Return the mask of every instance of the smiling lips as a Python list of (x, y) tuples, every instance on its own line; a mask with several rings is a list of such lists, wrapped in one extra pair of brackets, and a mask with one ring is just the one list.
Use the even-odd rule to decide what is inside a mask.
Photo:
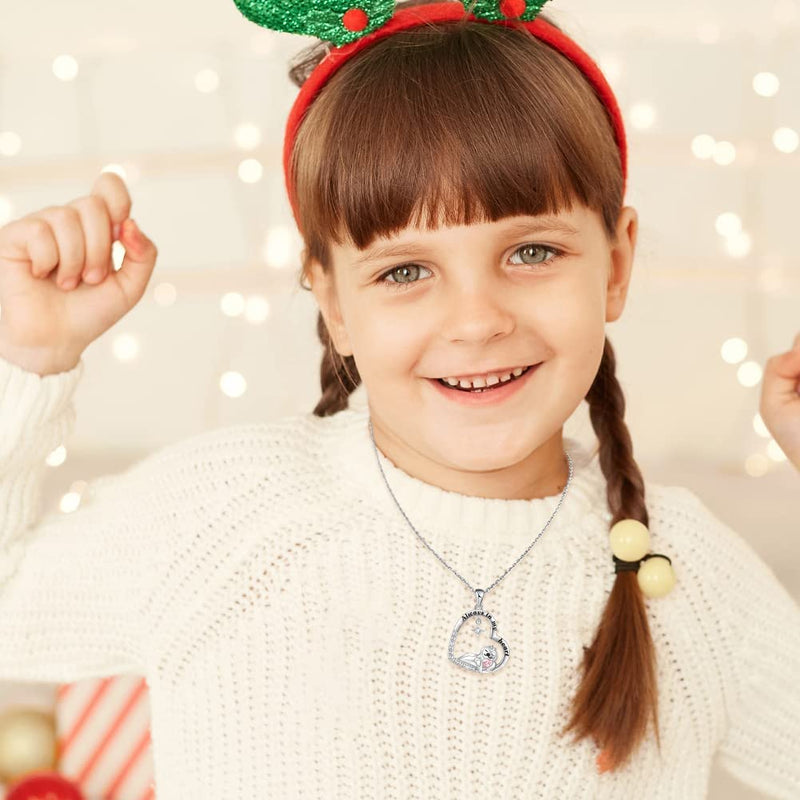
[(529, 367), (519, 367), (512, 370), (492, 373), (482, 376), (478, 376), (471, 378), (446, 378), (438, 379), (440, 383), (451, 388), (459, 389), (468, 391), (476, 389), (490, 388), (496, 385), (506, 383), (514, 380), (527, 372), (531, 368)]
[(521, 366), (513, 366), (497, 368), (490, 371), (486, 371), (479, 373), (474, 373), (462, 375), (449, 376), (445, 376), (439, 379), (444, 380), (453, 379), (457, 381), (465, 380), (470, 381), (476, 380), (480, 378), (486, 379), (492, 376), (501, 377), (508, 374), (518, 374), (518, 372), (527, 368), (524, 364)]

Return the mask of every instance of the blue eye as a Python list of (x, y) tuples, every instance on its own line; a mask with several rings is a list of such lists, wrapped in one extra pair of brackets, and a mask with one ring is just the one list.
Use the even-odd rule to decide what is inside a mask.
[(531, 265), (536, 266), (552, 262), (564, 254), (560, 249), (534, 243), (530, 243), (522, 246), (515, 251), (514, 254), (524, 251), (543, 251), (552, 253), (554, 257), (547, 261), (531, 262), (522, 262)]
[[(385, 285), (392, 290), (403, 290), (420, 281), (413, 279), (415, 272), (419, 276), (419, 270), (426, 270), (430, 272), (427, 268), (417, 264), (410, 263), (393, 267), (380, 276), (377, 282)], [(564, 255), (564, 251), (553, 247), (532, 243), (521, 246), (514, 251), (515, 255), (523, 251), (542, 251), (551, 253), (553, 257), (545, 261), (531, 262), (523, 262), (521, 264), (536, 267), (553, 262)], [(402, 273), (411, 280), (396, 280), (395, 276)]]
[[(404, 274), (407, 276), (410, 271), (413, 277), (415, 271), (426, 269), (420, 265), (412, 264), (404, 264), (391, 269), (379, 277), (378, 282), (389, 285), (393, 289), (402, 289), (418, 281), (412, 280), (408, 281), (402, 280), (394, 280), (395, 274)], [(389, 276), (392, 276), (393, 280), (388, 280)]]

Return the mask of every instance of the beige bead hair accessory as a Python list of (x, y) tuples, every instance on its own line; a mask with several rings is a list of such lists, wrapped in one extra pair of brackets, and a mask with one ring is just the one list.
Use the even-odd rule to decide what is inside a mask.
[(675, 584), (676, 580), (670, 557), (656, 553), (648, 553), (650, 542), (649, 529), (637, 519), (622, 519), (611, 527), (609, 534), (616, 574), (623, 571), (633, 571), (637, 573), (637, 579), (642, 592), (648, 597), (655, 598), (664, 596), (670, 592)]

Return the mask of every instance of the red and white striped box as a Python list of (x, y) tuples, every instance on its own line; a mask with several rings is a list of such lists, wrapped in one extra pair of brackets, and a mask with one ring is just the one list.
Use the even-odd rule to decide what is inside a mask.
[(56, 699), (56, 723), (58, 742), (58, 772), (77, 784), (88, 800), (155, 800), (153, 765), (150, 741), (150, 710), (148, 689), (144, 677), (124, 675), (78, 681), (58, 687)]

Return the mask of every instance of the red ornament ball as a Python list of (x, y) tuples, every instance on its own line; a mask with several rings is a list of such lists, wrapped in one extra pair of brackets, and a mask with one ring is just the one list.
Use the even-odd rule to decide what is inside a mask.
[(343, 25), (347, 30), (355, 32), (363, 30), (368, 25), (368, 16), (361, 8), (351, 8), (343, 14), (342, 21)]
[(84, 796), (73, 782), (54, 772), (38, 772), (29, 774), (10, 787), (5, 800), (41, 800), (45, 798), (49, 800), (85, 800)]
[(500, 11), (505, 17), (510, 19), (519, 17), (526, 11), (526, 4), (525, 0), (502, 0), (499, 4)]

